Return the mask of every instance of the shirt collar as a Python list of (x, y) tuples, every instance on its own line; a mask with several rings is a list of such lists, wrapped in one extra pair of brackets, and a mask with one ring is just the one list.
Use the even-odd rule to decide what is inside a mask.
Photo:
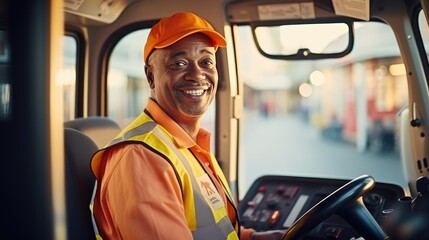
[(202, 128), (199, 129), (197, 136), (197, 142), (195, 142), (168, 114), (164, 112), (160, 106), (151, 98), (149, 98), (146, 107), (146, 109), (154, 120), (156, 122), (168, 131), (173, 137), (176, 144), (185, 148), (190, 148), (196, 145), (207, 151), (210, 151), (210, 140), (211, 136), (210, 132)]

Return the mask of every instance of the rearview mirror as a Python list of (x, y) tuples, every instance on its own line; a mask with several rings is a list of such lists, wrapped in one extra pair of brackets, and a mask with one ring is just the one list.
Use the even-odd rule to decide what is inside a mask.
[(252, 24), (252, 31), (255, 42), (258, 49), (261, 54), (269, 58), (291, 60), (302, 60), (332, 58), (337, 58), (347, 55), (353, 49), (353, 24), (346, 22), (328, 22), (324, 23), (306, 23), (279, 25), (260, 25)]

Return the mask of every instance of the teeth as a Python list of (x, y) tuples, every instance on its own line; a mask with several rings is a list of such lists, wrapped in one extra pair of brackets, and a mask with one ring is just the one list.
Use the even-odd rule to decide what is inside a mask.
[(199, 96), (203, 94), (204, 92), (204, 90), (185, 90), (184, 93), (194, 96)]

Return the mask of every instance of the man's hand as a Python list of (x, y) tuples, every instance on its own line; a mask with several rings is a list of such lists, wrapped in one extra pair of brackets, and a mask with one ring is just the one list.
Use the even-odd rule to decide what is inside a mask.
[(281, 230), (270, 230), (272, 231), (256, 232), (255, 232), (251, 235), (250, 240), (280, 240), (283, 235), (284, 235), (285, 231)]

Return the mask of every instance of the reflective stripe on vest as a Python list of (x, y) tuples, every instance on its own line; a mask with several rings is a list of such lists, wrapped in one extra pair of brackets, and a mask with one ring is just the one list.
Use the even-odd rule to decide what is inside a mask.
[[(206, 201), (201, 191), (194, 174), (191, 166), (187, 159), (183, 154), (175, 145), (167, 135), (157, 128), (158, 124), (155, 122), (149, 121), (151, 122), (146, 122), (126, 132), (121, 136), (113, 140), (109, 143), (107, 147), (129, 140), (134, 137), (145, 134), (152, 131), (155, 136), (162, 140), (174, 153), (182, 163), (187, 172), (192, 176), (190, 179), (193, 190), (194, 188), (193, 195), (197, 228), (192, 231), (193, 238), (197, 240), (200, 239), (211, 239), (215, 240), (222, 239), (239, 239), (230, 220), (226, 214), (216, 223), (215, 217), (210, 206)], [(206, 227), (199, 228), (204, 225)]]

